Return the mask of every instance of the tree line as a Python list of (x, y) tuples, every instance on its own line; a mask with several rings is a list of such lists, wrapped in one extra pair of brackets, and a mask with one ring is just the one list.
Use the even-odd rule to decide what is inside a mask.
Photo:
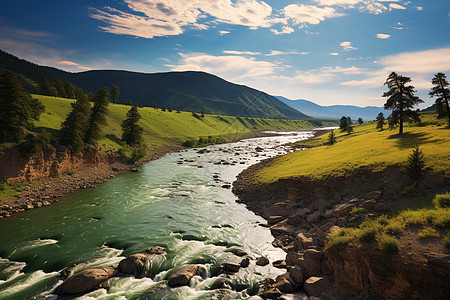
[[(17, 143), (26, 148), (24, 152), (29, 155), (37, 152), (50, 143), (51, 136), (44, 131), (39, 134), (28, 133), (33, 129), (33, 122), (37, 120), (45, 109), (39, 100), (32, 97), (24, 87), (18, 75), (11, 71), (2, 71), (0, 75), (0, 143), (8, 142)], [(108, 105), (111, 99), (114, 104), (119, 97), (119, 88), (113, 86), (110, 92), (106, 86), (90, 97), (87, 93), (76, 93), (69, 96), (75, 96), (76, 100), (72, 105), (72, 109), (66, 118), (52, 143), (56, 145), (67, 145), (73, 153), (78, 153), (84, 150), (86, 146), (94, 144), (103, 137), (102, 129), (107, 123)], [(134, 104), (127, 113), (126, 117), (121, 124), (122, 130), (122, 139), (127, 145), (136, 146), (141, 145), (143, 129), (138, 123), (141, 117), (138, 111), (138, 105)], [(65, 91), (73, 91), (69, 88)]]

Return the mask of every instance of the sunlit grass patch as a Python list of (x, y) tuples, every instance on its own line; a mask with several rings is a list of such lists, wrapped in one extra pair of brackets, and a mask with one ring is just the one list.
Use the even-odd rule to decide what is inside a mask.
[(397, 253), (399, 250), (399, 241), (395, 238), (391, 236), (387, 235), (382, 235), (378, 237), (378, 247), (383, 253), (390, 254)]
[(440, 236), (439, 232), (435, 229), (431, 227), (425, 227), (425, 228), (419, 231), (418, 234), (419, 239), (436, 238), (440, 237)]

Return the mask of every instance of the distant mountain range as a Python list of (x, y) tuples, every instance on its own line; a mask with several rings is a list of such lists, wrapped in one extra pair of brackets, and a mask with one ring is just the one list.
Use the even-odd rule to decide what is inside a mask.
[(147, 106), (153, 106), (153, 102), (157, 102), (157, 106), (175, 109), (224, 115), (252, 117), (288, 119), (300, 119), (307, 120), (312, 118), (298, 111), (274, 97), (263, 92), (246, 86), (234, 84), (224, 80), (214, 75), (202, 72), (179, 72), (157, 73), (151, 74), (125, 71), (109, 70), (96, 70), (77, 73), (70, 73), (55, 68), (40, 66), (18, 58), (10, 54), (0, 50), (0, 70), (7, 69), (21, 74), (30, 86), (36, 86), (44, 77), (69, 81), (87, 91), (94, 92), (105, 86), (118, 85), (120, 90), (120, 99), (126, 98)]
[(321, 106), (310, 101), (301, 99), (295, 100), (291, 100), (281, 96), (276, 96), (278, 99), (291, 107), (296, 109), (307, 115), (317, 118), (325, 118), (337, 119), (343, 116), (350, 116), (353, 121), (356, 121), (360, 116), (365, 121), (375, 120), (376, 116), (381, 112), (383, 112), (386, 118), (390, 113), (390, 111), (386, 110), (382, 107), (369, 106), (365, 107), (361, 107), (349, 105), (343, 105)]

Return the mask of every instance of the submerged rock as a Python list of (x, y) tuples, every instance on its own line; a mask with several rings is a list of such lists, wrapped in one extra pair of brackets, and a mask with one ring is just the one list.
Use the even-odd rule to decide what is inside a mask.
[(104, 267), (102, 268), (98, 268), (86, 269), (75, 274), (64, 281), (55, 291), (57, 295), (75, 294), (87, 292), (96, 288), (106, 286), (108, 279), (116, 275), (118, 270), (110, 267)]
[(180, 269), (171, 275), (168, 280), (168, 285), (171, 287), (176, 287), (181, 286), (188, 285), (193, 276), (196, 274), (198, 267), (195, 265), (188, 265)]

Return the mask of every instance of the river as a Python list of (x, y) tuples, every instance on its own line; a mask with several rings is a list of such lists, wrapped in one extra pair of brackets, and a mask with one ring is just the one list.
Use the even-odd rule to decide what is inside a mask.
[[(165, 246), (167, 253), (165, 258), (152, 264), (148, 273), (142, 279), (131, 276), (121, 276), (110, 279), (108, 289), (101, 289), (76, 297), (59, 297), (68, 299), (261, 299), (255, 295), (259, 281), (268, 277), (274, 277), (285, 272), (270, 265), (257, 267), (253, 260), (249, 267), (241, 270), (230, 278), (235, 289), (212, 290), (212, 286), (219, 280), (221, 265), (226, 262), (240, 262), (240, 258), (229, 252), (234, 248), (242, 249), (254, 258), (265, 256), (271, 261), (285, 258), (285, 253), (271, 244), (273, 239), (268, 228), (258, 225), (266, 222), (237, 202), (229, 187), (242, 170), (263, 159), (291, 151), (282, 145), (310, 137), (312, 132), (286, 132), (279, 136), (250, 139), (227, 144), (209, 146), (170, 154), (142, 166), (138, 172), (123, 174), (93, 189), (80, 190), (64, 197), (58, 202), (50, 206), (24, 212), (0, 221), (0, 299), (53, 299), (58, 298), (51, 291), (62, 282), (58, 274), (61, 269), (72, 264), (77, 264), (76, 270), (97, 266), (117, 265), (121, 259), (155, 245)], [(191, 280), (190, 286), (172, 289), (164, 288), (162, 284), (170, 270), (192, 262), (199, 266), (200, 273)]]

